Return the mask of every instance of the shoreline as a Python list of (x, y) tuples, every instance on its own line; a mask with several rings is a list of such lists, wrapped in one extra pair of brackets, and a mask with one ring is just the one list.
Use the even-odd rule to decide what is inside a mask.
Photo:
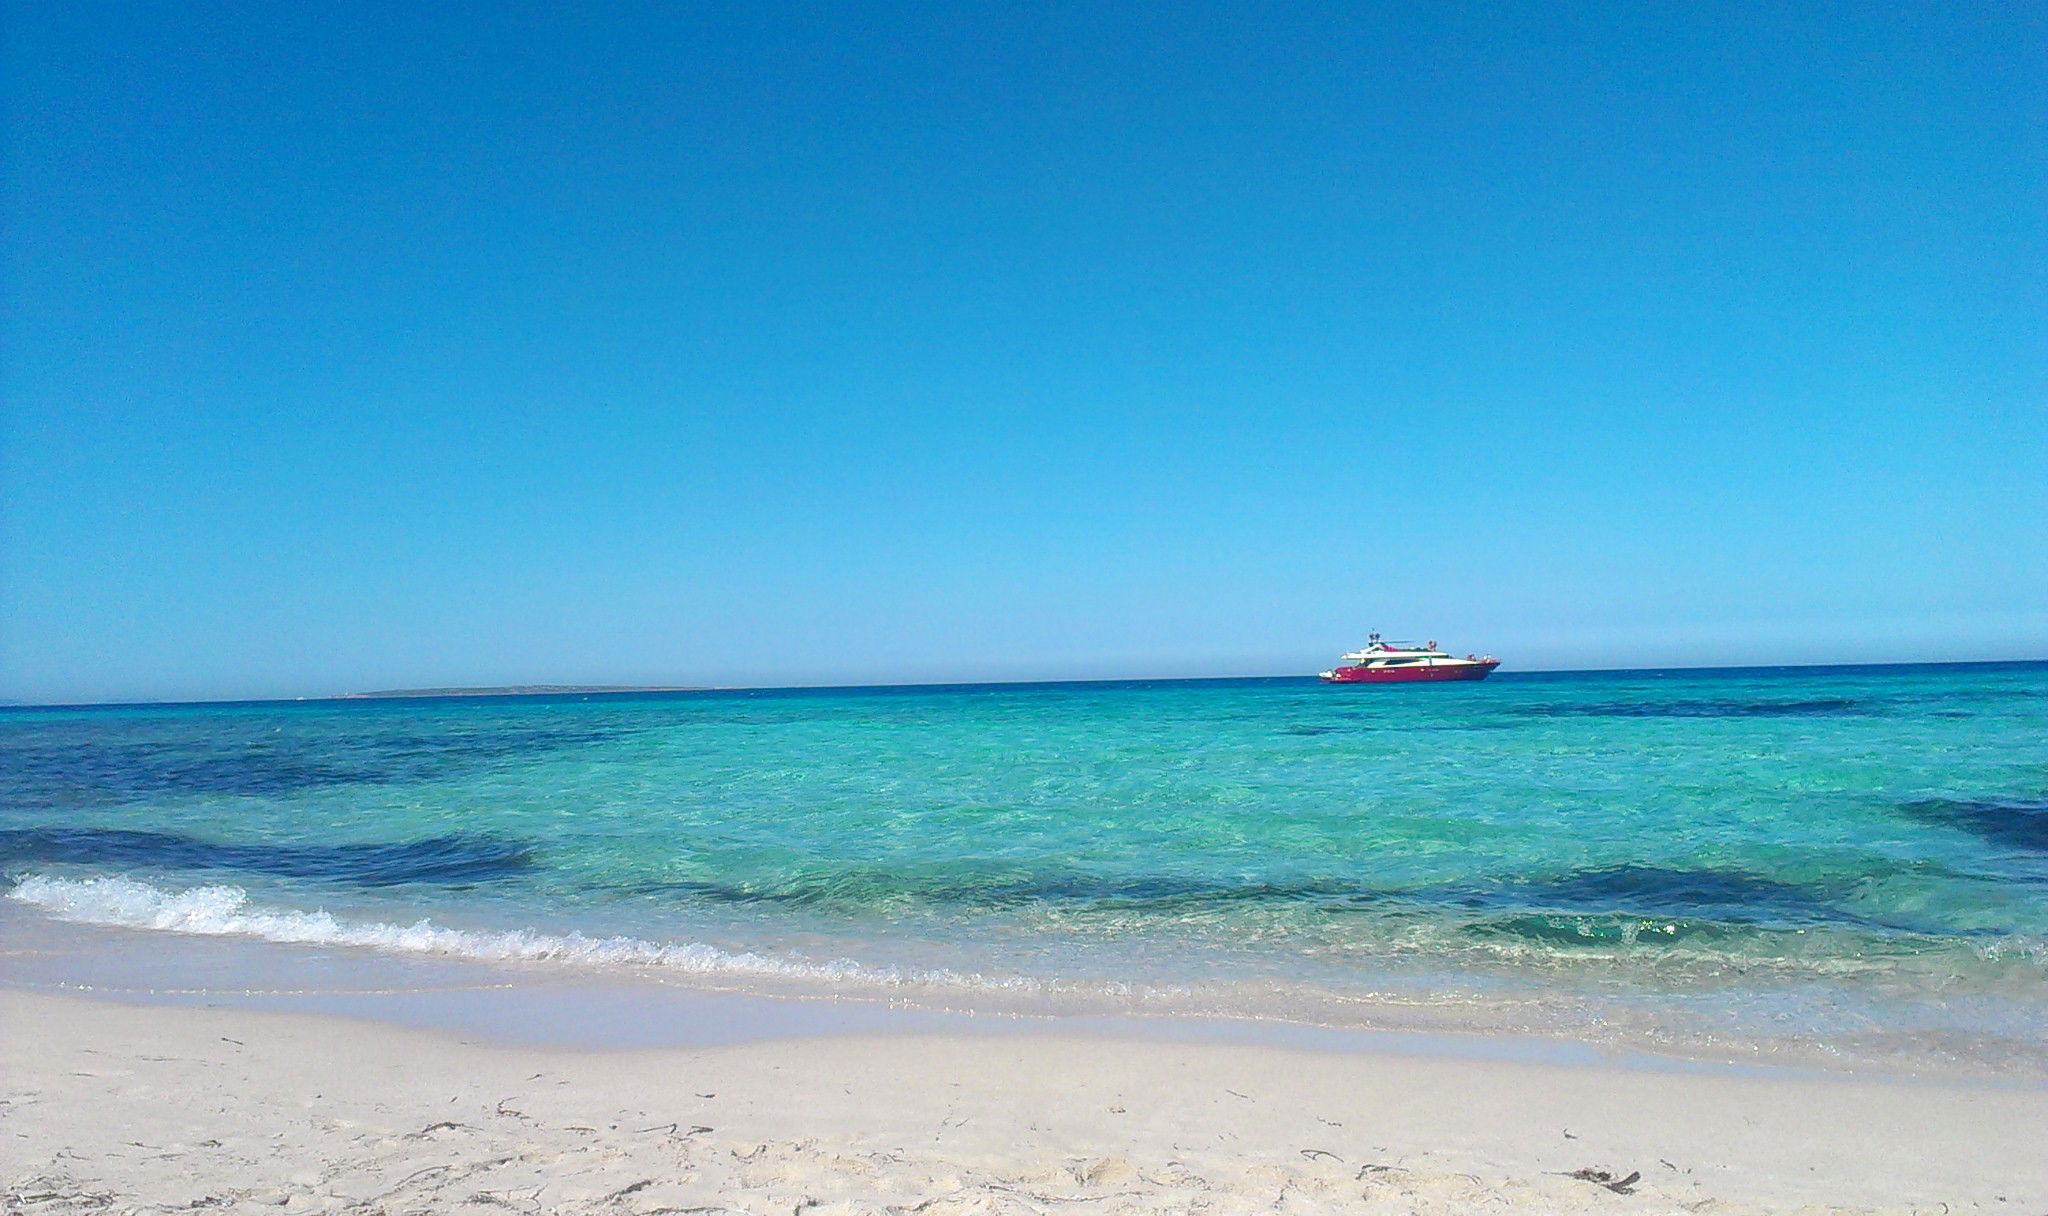
[(1261, 1044), (1133, 1039), (1067, 1031), (1001, 1037), (920, 1030), (803, 1036), (699, 1047), (585, 1049), (485, 1042), (463, 1035), (304, 1012), (150, 1005), (0, 989), (0, 1059), (10, 1137), (0, 1138), (0, 1180), (12, 1211), (71, 1212), (189, 1204), (248, 1211), (394, 1207), (424, 1210), (883, 1212), (1370, 1210), (1448, 1212), (1498, 1206), (1552, 1212), (1776, 1211), (1816, 1202), (1860, 1210), (2048, 1203), (2048, 1156), (2039, 1149), (2048, 1091), (1858, 1079), (1649, 1072), (1613, 1065), (1324, 1051)]
[(1589, 1022), (1530, 1024), (1506, 1016), (1512, 1005), (1483, 1009), (1389, 1002), (1353, 1008), (1356, 1021), (1337, 1023), (1276, 1014), (1001, 994), (867, 988), (536, 960), (490, 960), (431, 951), (400, 952), (357, 946), (68, 921), (0, 901), (1, 989), (168, 1008), (208, 1007), (347, 1018), (403, 1029), (458, 1034), (508, 1047), (584, 1050), (694, 1049), (759, 1041), (864, 1034), (927, 1034), (995, 1038), (1093, 1035), (1137, 1041), (1627, 1069), (1648, 1074), (1851, 1080), (2048, 1091), (2048, 1078), (2027, 1069), (2017, 1073), (1930, 1043), (1879, 1054), (1858, 1043), (1744, 1037), (1656, 1038), (1635, 1027)]

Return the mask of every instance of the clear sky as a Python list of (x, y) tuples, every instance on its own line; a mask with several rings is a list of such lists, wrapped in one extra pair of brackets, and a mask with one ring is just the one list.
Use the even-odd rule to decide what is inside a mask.
[(1502, 654), (1512, 668), (2048, 656), (2048, 9), (2037, 3), (1705, 5), (1153, 4), (109, 5), (6, 3), (3, 311), (0, 315), (0, 697), (28, 700), (296, 695), (390, 686), (527, 682), (769, 684), (1313, 672), (1374, 629)]

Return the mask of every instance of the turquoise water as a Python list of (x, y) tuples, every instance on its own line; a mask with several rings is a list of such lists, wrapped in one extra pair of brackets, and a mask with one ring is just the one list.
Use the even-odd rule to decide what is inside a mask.
[(1702, 1049), (1923, 1057), (2048, 1070), (2048, 664), (1500, 675), (1482, 684), (1336, 688), (1301, 679), (179, 706), (0, 711), (0, 861), (17, 911), (180, 935), (243, 936), (383, 953), (442, 953), (747, 989), (819, 991), (957, 1006), (1234, 1014), (1344, 1025), (1427, 1025), (1546, 1031)]

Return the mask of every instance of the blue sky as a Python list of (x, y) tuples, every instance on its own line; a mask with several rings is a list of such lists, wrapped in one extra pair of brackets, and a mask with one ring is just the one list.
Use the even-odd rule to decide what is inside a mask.
[(1520, 668), (2048, 656), (2048, 17), (2038, 5), (1154, 5), (7, 5), (0, 480), (0, 697), (28, 700), (304, 695), (380, 686), (533, 682), (780, 684), (1312, 672), (1374, 628), (1497, 653)]

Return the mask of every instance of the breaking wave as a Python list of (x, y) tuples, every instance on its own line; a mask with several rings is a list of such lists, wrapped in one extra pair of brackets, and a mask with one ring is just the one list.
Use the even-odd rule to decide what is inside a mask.
[(244, 889), (220, 884), (172, 891), (126, 877), (73, 878), (33, 875), (21, 879), (7, 897), (65, 921), (208, 936), (250, 938), (279, 943), (351, 947), (399, 954), (430, 955), (494, 962), (565, 962), (584, 965), (654, 968), (695, 976), (851, 983), (883, 988), (916, 987), (1034, 990), (1047, 986), (1032, 979), (868, 966), (845, 959), (819, 961), (731, 951), (703, 943), (660, 943), (629, 937), (594, 938), (578, 933), (552, 934), (523, 930), (470, 930), (440, 926), (425, 918), (410, 924), (344, 920), (327, 912), (269, 908), (251, 903)]

